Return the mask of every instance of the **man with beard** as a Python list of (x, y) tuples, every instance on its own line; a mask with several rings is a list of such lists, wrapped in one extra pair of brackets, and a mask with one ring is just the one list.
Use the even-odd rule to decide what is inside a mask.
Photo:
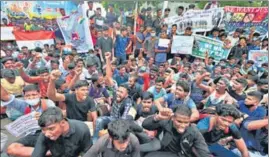
[(47, 97), (47, 92), (49, 80), (49, 72), (48, 68), (44, 67), (39, 68), (37, 71), (38, 76), (35, 76), (31, 77), (26, 74), (23, 69), (23, 63), (17, 62), (15, 65), (15, 67), (17, 67), (19, 71), (20, 75), (25, 82), (30, 83), (38, 83), (42, 99)]
[(142, 125), (144, 129), (151, 130), (163, 130), (163, 137), (161, 141), (162, 148), (158, 151), (149, 153), (144, 157), (168, 157), (166, 156), (173, 157), (177, 157), (198, 156), (209, 157), (210, 155), (208, 148), (203, 137), (199, 131), (195, 126), (190, 124), (190, 120), (191, 112), (188, 107), (184, 106), (179, 106), (174, 114), (172, 110), (167, 108), (162, 110), (157, 114), (149, 117), (145, 119)]
[(80, 121), (76, 120), (69, 119), (65, 119), (61, 111), (57, 106), (52, 108), (48, 109), (42, 113), (38, 121), (38, 123), (42, 130), (42, 132), (39, 136), (37, 141), (33, 152), (32, 157), (36, 157), (45, 156), (47, 151), (50, 151), (52, 156), (61, 156), (70, 157), (79, 156), (83, 152), (85, 153), (92, 145), (91, 137), (89, 129), (88, 130), (87, 125)]
[[(246, 98), (245, 101), (240, 101), (238, 102), (239, 106), (239, 110), (244, 114), (245, 114), (244, 118), (241, 119), (242, 122), (240, 130), (241, 134), (243, 138), (246, 143), (247, 147), (249, 150), (250, 156), (268, 156), (260, 153), (262, 151), (261, 148), (260, 144), (255, 137), (255, 133), (261, 129), (267, 127), (268, 125), (268, 119), (266, 116), (266, 111), (264, 107), (260, 105), (260, 101), (262, 100), (263, 94), (258, 91), (253, 91), (248, 93)], [(233, 151), (237, 152), (239, 151), (235, 150)]]
[(120, 85), (117, 90), (117, 91), (113, 93), (112, 108), (110, 114), (110, 116), (106, 116), (98, 117), (98, 119), (96, 121), (96, 125), (93, 138), (93, 142), (95, 143), (98, 138), (99, 131), (105, 128), (109, 122), (114, 121), (120, 119), (128, 119), (129, 110), (131, 109), (132, 105), (132, 101), (128, 96), (128, 86), (126, 85)]
[(75, 83), (74, 88), (75, 89), (74, 93), (68, 94), (70, 93), (61, 94), (56, 92), (55, 85), (55, 81), (60, 77), (61, 73), (59, 70), (56, 70), (52, 71), (50, 76), (50, 80), (47, 93), (49, 98), (54, 101), (65, 102), (67, 111), (67, 118), (72, 119), (80, 120), (83, 121), (87, 121), (88, 119), (92, 119), (93, 123), (93, 127), (95, 127), (95, 123), (97, 118), (96, 106), (94, 100), (90, 97), (89, 96), (89, 85), (87, 81), (85, 80), (80, 80)]
[(142, 94), (142, 89), (141, 85), (137, 83), (137, 79), (138, 79), (136, 75), (135, 76), (134, 74), (130, 76), (127, 84), (129, 88), (128, 90), (128, 94), (132, 99), (134, 102), (138, 103), (137, 101), (140, 96), (141, 92)]
[(147, 91), (149, 88), (150, 87), (154, 85), (155, 85), (155, 81), (157, 78), (158, 70), (159, 70), (156, 66), (152, 66), (154, 67), (150, 68), (150, 73), (148, 73), (144, 72), (139, 74), (139, 77), (140, 75), (143, 79), (144, 80), (143, 91)]
[[(23, 92), (24, 99), (19, 99), (14, 97), (16, 96), (6, 93), (8, 92), (1, 86), (1, 107), (7, 108), (6, 109), (6, 113), (11, 120), (15, 120), (16, 119), (24, 114), (27, 114), (32, 112), (36, 112), (34, 116), (39, 117), (41, 112), (42, 112), (51, 107), (54, 107), (55, 105), (51, 100), (47, 99), (41, 99), (41, 95), (39, 90), (37, 86), (35, 85), (28, 85), (24, 87)], [(7, 148), (7, 152), (9, 155), (18, 156), (31, 156), (32, 153), (34, 148), (33, 148), (40, 133), (40, 130), (37, 130), (24, 137), (13, 143)]]
[(158, 77), (155, 82), (155, 86), (151, 86), (147, 91), (153, 94), (154, 98), (154, 100), (158, 99), (166, 95), (167, 94), (165, 89), (163, 88), (165, 80), (164, 78), (160, 77)]
[(257, 84), (258, 86), (258, 90), (263, 94), (263, 98), (261, 102), (261, 104), (264, 104), (268, 106), (268, 79), (260, 79)]
[(199, 122), (197, 126), (200, 131), (203, 135), (209, 147), (210, 152), (215, 156), (223, 156), (236, 157), (237, 155), (226, 149), (217, 143), (220, 139), (228, 136), (232, 136), (233, 141), (234, 140), (236, 147), (240, 150), (242, 157), (247, 157), (249, 156), (247, 147), (237, 127), (233, 122), (240, 117), (240, 113), (233, 105), (225, 104), (221, 104), (216, 107), (216, 114), (215, 116), (207, 117), (203, 119)]
[(232, 82), (232, 86), (230, 87), (229, 88), (228, 93), (234, 98), (238, 101), (243, 100), (247, 97), (246, 96), (244, 92), (245, 88), (246, 90), (247, 84), (247, 80), (244, 78), (238, 78)]

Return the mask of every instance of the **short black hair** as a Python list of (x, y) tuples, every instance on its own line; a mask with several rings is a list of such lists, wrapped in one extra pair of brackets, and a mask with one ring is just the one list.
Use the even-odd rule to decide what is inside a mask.
[(56, 107), (49, 107), (47, 110), (43, 111), (38, 121), (38, 125), (41, 127), (46, 127), (52, 124), (57, 123), (65, 119), (64, 118), (64, 117), (62, 112), (60, 108)]
[(247, 80), (244, 78), (237, 78), (236, 81), (237, 82), (241, 84), (244, 88), (248, 85)]
[(185, 92), (190, 92), (190, 86), (188, 82), (180, 80), (181, 81), (177, 81), (176, 86), (180, 86), (184, 91)]
[(185, 105), (178, 105), (177, 110), (176, 108), (175, 114), (179, 115), (188, 116), (186, 117), (191, 117), (192, 112), (190, 111), (192, 110), (188, 109), (190, 108)]
[(59, 65), (60, 64), (58, 59), (52, 59), (51, 62), (51, 64), (55, 63), (53, 64), (58, 64)]
[(42, 53), (42, 49), (40, 47), (36, 47), (35, 50), (37, 52)]
[(113, 121), (108, 124), (108, 132), (109, 136), (113, 139), (111, 140), (120, 140), (118, 141), (123, 142), (127, 140), (130, 135), (130, 127), (126, 120), (115, 120), (117, 121)]
[(59, 80), (58, 78), (55, 82), (55, 87), (56, 89), (60, 89), (61, 86), (67, 82), (65, 80), (60, 78)]
[(170, 8), (166, 8), (165, 11), (165, 12), (168, 11), (170, 12), (171, 11)]
[(175, 27), (173, 26), (177, 27), (177, 24), (173, 24), (172, 27)]
[(248, 96), (252, 96), (256, 98), (260, 101), (263, 99), (263, 94), (261, 92), (257, 91), (250, 91), (252, 92), (248, 92), (247, 95)]
[(223, 117), (229, 116), (233, 117), (235, 119), (240, 118), (240, 113), (237, 108), (233, 105), (229, 104), (220, 104), (216, 106), (216, 112), (218, 116), (225, 116)]
[(145, 91), (144, 93), (143, 91), (141, 98), (143, 99), (141, 100), (145, 100), (152, 99), (153, 101), (154, 97), (153, 94), (149, 92)]
[(184, 10), (184, 7), (183, 6), (179, 6), (178, 9), (180, 9)]
[(41, 68), (37, 70), (37, 74), (40, 75), (40, 74), (49, 73), (49, 72), (48, 68), (44, 67), (41, 67)]
[(268, 83), (268, 79), (259, 79), (257, 85), (259, 86), (263, 85), (267, 85)]
[(90, 77), (92, 78), (90, 79), (92, 82), (93, 83), (97, 82), (99, 78), (99, 75), (98, 74), (94, 74)]
[(74, 88), (77, 89), (81, 87), (88, 87), (89, 85), (89, 83), (85, 80), (79, 80), (75, 83)]
[(31, 85), (27, 85), (23, 88), (23, 92), (24, 94), (29, 91), (38, 91), (39, 92), (40, 91), (39, 87), (35, 84), (29, 84)]
[(71, 70), (75, 69), (75, 64), (72, 62), (68, 64), (68, 70)]
[(158, 77), (155, 82), (156, 84), (159, 83), (164, 83), (165, 81), (165, 79), (161, 77)]

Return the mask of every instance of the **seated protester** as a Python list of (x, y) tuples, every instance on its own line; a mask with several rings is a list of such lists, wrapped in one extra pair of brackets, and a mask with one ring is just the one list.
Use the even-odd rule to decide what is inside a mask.
[(96, 126), (94, 132), (93, 140), (94, 144), (97, 140), (98, 138), (99, 131), (105, 128), (109, 122), (114, 121), (120, 119), (129, 119), (129, 112), (132, 107), (132, 101), (128, 96), (128, 86), (126, 85), (120, 85), (116, 91), (114, 89), (112, 103), (112, 107), (110, 112), (110, 116), (106, 116), (98, 117), (98, 119), (96, 121)]
[[(87, 62), (87, 68), (88, 72), (86, 73), (85, 78), (87, 80), (90, 80), (92, 76), (92, 75), (97, 74), (98, 74), (97, 67), (96, 69), (96, 65), (92, 60), (91, 62)], [(87, 81), (89, 82), (91, 81)]]
[[(136, 117), (134, 119), (137, 125), (142, 127), (142, 124), (144, 120), (148, 117), (157, 113), (158, 111), (157, 107), (153, 104), (153, 96), (151, 93), (147, 92), (143, 92), (141, 98), (141, 104), (137, 105), (136, 109), (137, 113)], [(135, 132), (135, 134), (138, 138), (140, 143), (140, 148), (141, 152), (145, 153), (147, 152), (156, 151), (160, 149), (160, 141), (155, 137), (157, 134), (157, 130), (151, 131), (147, 130), (142, 128), (143, 131), (141, 132)]]
[[(236, 119), (240, 118), (240, 113), (233, 105), (225, 104), (219, 104), (216, 108), (216, 114), (215, 116), (207, 117), (198, 122), (197, 126), (203, 135), (209, 147), (210, 152), (215, 156), (227, 156), (236, 157), (237, 155), (230, 151), (225, 148), (217, 143), (220, 139), (227, 137), (231, 140), (232, 139), (234, 140), (236, 147), (240, 150), (241, 154), (242, 157), (249, 157), (248, 150), (244, 141), (240, 134), (239, 130), (235, 124), (233, 123)], [(232, 136), (232, 138), (229, 137)]]
[(247, 78), (247, 87), (245, 91), (246, 94), (252, 91), (256, 91), (258, 90), (257, 87), (257, 83), (259, 79), (259, 78), (256, 72), (252, 71), (253, 72), (248, 73)]
[[(89, 91), (89, 96), (92, 97), (97, 105), (97, 108), (99, 108), (103, 111), (100, 113), (99, 112), (99, 116), (102, 116), (107, 113), (102, 113), (105, 112), (109, 112), (111, 103), (111, 99), (107, 90), (104, 86), (104, 77), (101, 75), (94, 74), (91, 79), (92, 83), (90, 86)], [(102, 107), (105, 107), (104, 110), (102, 110)]]
[(6, 91), (10, 94), (17, 95), (21, 95), (23, 90), (23, 88), (25, 84), (25, 83), (21, 77), (20, 76), (16, 76), (15, 71), (10, 69), (6, 69), (2, 71), (2, 77), (4, 78), (1, 78), (1, 84), (3, 88), (5, 88)]
[(40, 112), (41, 112), (46, 109), (46, 108), (55, 106), (53, 102), (51, 100), (47, 99), (41, 99), (41, 94), (39, 88), (35, 85), (29, 85), (25, 86), (23, 90), (23, 94), (24, 100), (22, 99), (15, 98), (15, 96), (8, 93), (1, 85), (1, 107), (7, 108), (6, 109), (6, 113), (8, 117), (12, 120), (16, 120), (16, 119), (24, 114), (27, 114), (33, 111)]
[(232, 81), (232, 86), (229, 86), (228, 93), (234, 98), (238, 101), (243, 100), (246, 98), (246, 94), (244, 92), (245, 88), (246, 90), (247, 84), (248, 84), (246, 79), (244, 78), (237, 78), (236, 80)]
[(150, 70), (150, 72), (149, 73), (145, 72), (142, 72), (138, 75), (143, 78), (144, 85), (143, 86), (143, 91), (147, 91), (150, 87), (155, 85), (156, 79), (158, 78), (157, 74), (158, 76), (158, 68), (155, 66), (153, 66)]
[[(60, 78), (61, 79), (56, 80), (55, 82), (55, 86), (57, 93), (66, 94), (70, 92), (71, 91), (68, 87), (68, 85), (65, 80), (64, 80)], [(66, 104), (63, 102), (55, 102), (56, 106), (62, 109), (63, 111), (63, 112), (65, 111), (66, 112)], [(65, 112), (64, 115), (66, 118), (66, 114)]]
[(14, 59), (11, 57), (4, 57), (2, 58), (1, 59), (1, 63), (3, 64), (3, 68), (6, 69), (14, 69)]
[[(99, 58), (95, 52), (94, 50), (89, 50), (89, 53), (86, 59), (86, 63), (91, 63), (95, 65), (98, 72), (101, 72), (102, 66), (101, 62)], [(102, 56), (103, 55), (99, 56), (102, 57)], [(100, 59), (103, 60), (103, 58)]]
[(158, 77), (155, 82), (155, 86), (151, 86), (147, 91), (153, 94), (154, 98), (154, 100), (158, 99), (166, 95), (167, 94), (165, 89), (163, 88), (165, 80), (161, 77)]
[(198, 156), (209, 157), (210, 155), (208, 148), (202, 135), (196, 127), (195, 125), (190, 124), (191, 112), (188, 107), (184, 106), (179, 106), (174, 114), (171, 109), (166, 108), (161, 110), (159, 113), (154, 116), (151, 116), (144, 120), (142, 125), (144, 129), (151, 130), (155, 130), (159, 129), (163, 131), (163, 137), (161, 143), (162, 148), (158, 151), (149, 153), (144, 157), (177, 157)]
[(49, 85), (48, 96), (50, 99), (54, 101), (65, 102), (66, 106), (67, 118), (72, 119), (80, 120), (83, 121), (87, 121), (88, 119), (92, 119), (93, 123), (93, 127), (95, 127), (95, 123), (97, 118), (96, 105), (94, 101), (90, 96), (89, 98), (89, 88), (88, 90), (89, 85), (87, 81), (83, 80), (85, 81), (80, 80), (75, 83), (74, 88), (75, 89), (74, 93), (69, 94), (69, 93), (62, 94), (55, 91), (55, 81), (60, 77), (61, 73), (59, 70), (57, 70), (51, 72)]
[(113, 78), (117, 83), (119, 87), (120, 85), (128, 82), (129, 75), (130, 74), (126, 73), (126, 67), (124, 65), (120, 65), (118, 68), (119, 72), (118, 74), (113, 75)]
[[(2, 105), (6, 107), (6, 112), (8, 116), (11, 120), (14, 120), (20, 116), (33, 112), (36, 112), (35, 117), (39, 117), (41, 113), (48, 109), (48, 108), (55, 107), (55, 105), (51, 100), (47, 99), (41, 99), (40, 91), (36, 85), (28, 85), (24, 87), (23, 91), (24, 99), (18, 99), (13, 96), (15, 95), (12, 95), (8, 94), (1, 86), (1, 107)], [(9, 146), (8, 145), (7, 152), (8, 154), (14, 156), (31, 156), (32, 153), (34, 149), (35, 144), (39, 135), (41, 131), (40, 130), (36, 130), (32, 132), (31, 132), (26, 136), (13, 143)]]
[(29, 63), (27, 69), (26, 67), (26, 71), (31, 72), (29, 71), (40, 69), (38, 68), (45, 67), (46, 63), (47, 64), (46, 60), (42, 57), (42, 49), (40, 47), (36, 47), (32, 52), (32, 59), (31, 57), (28, 61)]
[(129, 78), (128, 83), (127, 83), (129, 88), (128, 89), (128, 94), (136, 104), (140, 103), (138, 101), (140, 100), (138, 100), (140, 96), (140, 95), (142, 92), (142, 87), (141, 85), (137, 83), (137, 76), (135, 75), (131, 75)]
[[(208, 113), (214, 113), (215, 111), (215, 107), (219, 104), (225, 103), (226, 104), (236, 104), (236, 100), (230, 96), (226, 90), (228, 88), (229, 84), (229, 80), (223, 77), (220, 77), (216, 79), (212, 82), (217, 85), (212, 87), (211, 86), (205, 85), (201, 83), (204, 78), (209, 76), (212, 74), (208, 73), (205, 73), (196, 79), (196, 83), (198, 87), (204, 90), (210, 94), (206, 99), (201, 102), (203, 105), (205, 110), (201, 112)], [(204, 117), (199, 117), (202, 118)]]
[(80, 68), (76, 68), (76, 65), (74, 63), (70, 63), (68, 66), (68, 74), (66, 78), (65, 79), (66, 82), (69, 86), (69, 90), (78, 79), (79, 81), (80, 74), (82, 73), (82, 69)]
[[(266, 111), (264, 107), (260, 106), (260, 102), (262, 99), (262, 93), (261, 93), (257, 91), (253, 91), (248, 93), (246, 98), (245, 101), (240, 101), (238, 102), (239, 106), (239, 110), (244, 114), (246, 115), (242, 119), (241, 118), (242, 122), (240, 129), (241, 134), (243, 138), (246, 142), (246, 144), (249, 150), (250, 156), (268, 156), (263, 153), (260, 152), (262, 152), (262, 148), (259, 141), (255, 138), (257, 132), (261, 129), (268, 126), (268, 120), (266, 116)], [(235, 152), (237, 152), (236, 149)]]
[[(191, 89), (190, 98), (194, 101), (197, 106), (198, 106), (203, 99), (205, 99), (205, 94), (206, 92), (197, 86), (196, 81), (196, 77), (198, 77), (207, 71), (203, 70), (200, 70), (202, 71), (197, 71), (196, 74), (195, 79), (192, 81), (191, 85)], [(207, 85), (211, 80), (209, 76), (208, 76), (203, 79), (205, 80), (202, 80), (202, 84), (203, 84)]]
[(79, 80), (85, 80), (85, 76), (87, 75), (88, 71), (85, 67), (85, 64), (83, 59), (82, 58), (78, 58), (75, 63), (76, 64), (76, 68), (82, 69), (82, 72), (79, 77)]
[(82, 153), (85, 153), (92, 145), (91, 137), (90, 132), (86, 124), (80, 121), (76, 120), (69, 119), (65, 119), (60, 109), (56, 107), (48, 109), (42, 113), (38, 121), (38, 125), (42, 128), (42, 132), (39, 136), (35, 146), (34, 150), (31, 156), (36, 157), (45, 156), (47, 151), (50, 151), (52, 156), (62, 156), (71, 157), (78, 156)]
[(176, 85), (176, 88), (175, 93), (170, 93), (156, 100), (155, 101), (155, 105), (158, 107), (159, 111), (163, 109), (164, 107), (161, 105), (165, 102), (167, 102), (168, 106), (168, 108), (172, 109), (173, 112), (177, 112), (176, 111), (179, 106), (186, 106), (190, 109), (192, 113), (191, 114), (190, 121), (193, 122), (197, 121), (199, 118), (199, 113), (195, 104), (193, 100), (189, 97), (190, 91), (190, 87), (187, 81), (178, 81)]
[(83, 157), (96, 157), (101, 155), (103, 157), (119, 156), (120, 157), (140, 157), (140, 149), (139, 142), (136, 136), (129, 132), (131, 131), (131, 130), (127, 121), (121, 120), (115, 120), (117, 121), (110, 122), (108, 125), (108, 134), (105, 135), (100, 138), (87, 152)]
[(263, 105), (268, 106), (268, 80), (266, 79), (259, 79), (258, 84), (257, 82), (258, 87), (258, 91), (259, 91), (263, 94), (263, 98), (261, 102), (261, 104), (265, 104)]
[(49, 70), (45, 67), (44, 66), (40, 68), (37, 70), (38, 76), (31, 77), (26, 74), (23, 69), (23, 63), (18, 62), (14, 65), (18, 68), (20, 75), (25, 82), (30, 83), (38, 83), (41, 95), (42, 98), (46, 98), (47, 97), (47, 93), (49, 78)]

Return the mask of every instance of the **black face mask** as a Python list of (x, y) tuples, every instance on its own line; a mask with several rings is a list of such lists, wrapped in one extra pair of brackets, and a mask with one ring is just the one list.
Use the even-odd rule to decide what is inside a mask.
[(245, 105), (248, 109), (256, 105)]
[(260, 91), (261, 92), (264, 94), (267, 94), (268, 92), (268, 88), (261, 88)]

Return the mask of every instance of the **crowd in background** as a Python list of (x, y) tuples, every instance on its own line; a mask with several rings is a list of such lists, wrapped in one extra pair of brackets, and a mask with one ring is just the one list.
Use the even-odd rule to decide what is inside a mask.
[[(249, 34), (245, 34), (244, 28), (237, 28), (232, 34), (224, 29), (216, 27), (211, 31), (205, 33), (207, 37), (222, 41), (224, 49), (231, 49), (228, 58), (216, 62), (206, 51), (204, 60), (190, 55), (176, 54), (171, 54), (171, 46), (173, 42), (173, 36), (178, 36), (176, 23), (170, 29), (164, 22), (164, 18), (169, 16), (170, 9), (166, 8), (163, 15), (161, 9), (154, 10), (150, 7), (140, 9), (139, 15), (134, 14), (132, 10), (125, 11), (121, 8), (120, 16), (114, 13), (114, 7), (110, 4), (105, 18), (101, 14), (101, 8), (93, 9), (93, 2), (89, 1), (87, 13), (94, 49), (84, 53), (78, 53), (75, 46), (70, 51), (62, 48), (66, 45), (63, 40), (56, 40), (54, 45), (45, 44), (43, 48), (37, 47), (31, 50), (26, 45), (19, 50), (14, 42), (1, 42), (1, 118), (8, 118), (14, 120), (25, 114), (34, 113), (41, 129), (31, 133), (8, 146), (6, 154), (14, 156), (31, 156), (38, 157), (47, 155), (58, 156), (75, 156), (96, 157), (100, 155), (104, 157), (138, 157), (142, 156), (149, 157), (221, 156), (225, 157), (240, 156), (268, 156), (268, 62), (259, 66), (252, 60), (248, 60), (248, 51), (253, 50), (268, 50), (268, 39), (257, 32), (253, 26)], [(34, 31), (40, 29), (52, 29), (35, 25), (34, 21), (27, 19), (23, 27), (25, 31)], [(170, 39), (168, 48), (159, 46), (159, 39)], [(187, 27), (181, 36), (193, 36), (192, 27)], [(183, 16), (186, 8), (179, 6), (177, 12), (177, 16)], [(5, 26), (14, 26), (12, 19), (10, 24), (2, 19)], [(190, 5), (188, 9), (195, 9), (195, 5)], [(66, 14), (62, 11), (63, 19)]]

